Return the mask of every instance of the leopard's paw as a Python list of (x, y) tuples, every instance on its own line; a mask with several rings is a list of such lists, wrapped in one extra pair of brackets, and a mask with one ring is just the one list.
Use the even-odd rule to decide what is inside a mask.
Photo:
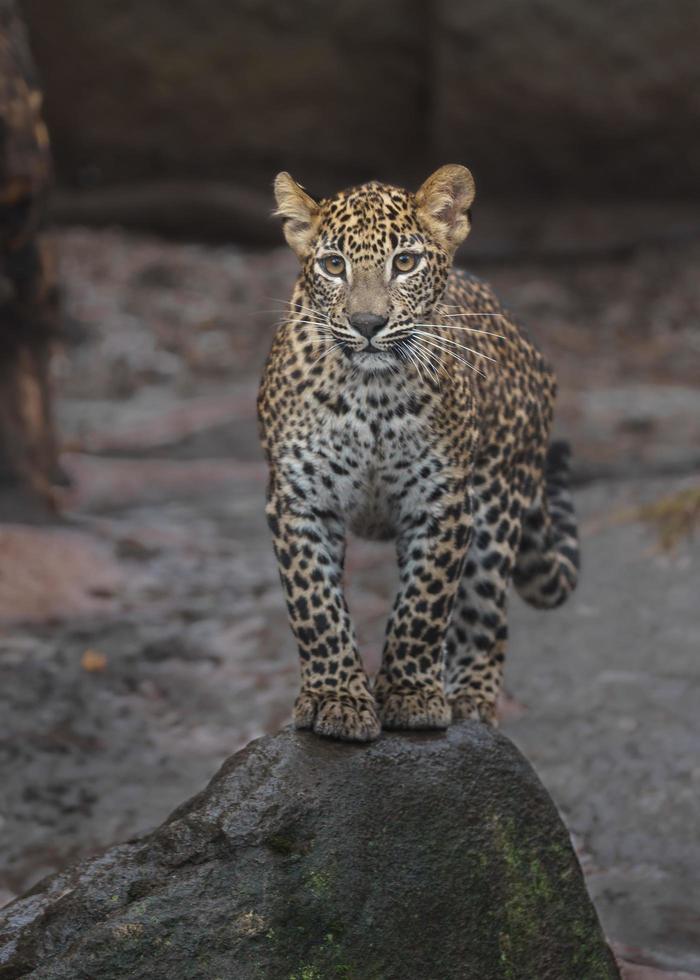
[(477, 699), (466, 695), (459, 695), (449, 699), (452, 713), (452, 721), (457, 722), (463, 720), (476, 720), (488, 724), (493, 727), (497, 727), (496, 705), (481, 699)]
[(439, 690), (405, 692), (388, 690), (384, 695), (379, 706), (379, 712), (383, 727), (387, 729), (399, 729), (430, 730), (447, 728), (451, 719), (450, 708), (443, 693)]
[(380, 733), (381, 727), (374, 700), (370, 697), (361, 697), (340, 692), (326, 693), (305, 690), (300, 693), (295, 703), (293, 717), (294, 724), (297, 729), (312, 729), (317, 735), (349, 741), (367, 742), (376, 739)]

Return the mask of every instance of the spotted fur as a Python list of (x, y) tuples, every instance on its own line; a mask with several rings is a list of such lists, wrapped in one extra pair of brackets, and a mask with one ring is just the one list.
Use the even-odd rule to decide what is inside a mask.
[[(288, 609), (301, 660), (301, 690), (294, 709), (295, 725), (324, 735), (359, 741), (376, 738), (381, 728), (440, 729), (453, 719), (476, 718), (493, 724), (507, 641), (506, 602), (511, 579), (525, 600), (546, 608), (561, 603), (575, 586), (578, 566), (576, 527), (567, 486), (568, 452), (558, 443), (548, 449), (555, 385), (553, 374), (540, 353), (499, 304), (487, 284), (451, 268), (454, 251), (469, 231), (474, 184), (466, 168), (450, 165), (439, 170), (415, 193), (373, 182), (321, 201), (313, 200), (286, 174), (279, 175), (274, 186), (287, 240), (301, 260), (301, 270), (266, 364), (259, 395), (259, 419), (270, 472), (267, 512)], [(388, 622), (381, 668), (372, 685), (363, 670), (342, 584), (345, 544), (348, 531), (369, 539), (395, 538), (401, 583)]]

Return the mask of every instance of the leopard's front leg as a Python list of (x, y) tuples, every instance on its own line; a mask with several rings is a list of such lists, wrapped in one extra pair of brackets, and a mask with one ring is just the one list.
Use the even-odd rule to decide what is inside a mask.
[(345, 536), (342, 522), (333, 512), (319, 509), (294, 481), (282, 482), (278, 480), (270, 490), (266, 512), (272, 533), (292, 630), (297, 641), (301, 665), (301, 691), (295, 702), (293, 717), (296, 728), (310, 728), (318, 734), (353, 741), (368, 741), (377, 737), (381, 728), (375, 704), (359, 654), (353, 626), (342, 588)]
[(397, 546), (400, 576), (400, 586), (388, 624), (381, 668), (375, 683), (375, 693), (383, 726), (392, 729), (439, 729), (447, 727), (451, 719), (451, 711), (445, 696), (444, 681), (444, 646), (469, 540), (471, 528), (467, 493), (461, 489), (444, 500), (441, 508), (420, 509), (404, 522)]

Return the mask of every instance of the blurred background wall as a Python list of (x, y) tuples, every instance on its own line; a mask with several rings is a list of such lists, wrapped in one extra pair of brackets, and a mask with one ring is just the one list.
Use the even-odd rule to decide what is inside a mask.
[[(222, 181), (245, 194), (222, 203), (244, 213), (239, 236), (248, 239), (269, 234), (255, 226), (275, 171), (289, 168), (312, 192), (323, 193), (372, 177), (415, 185), (436, 165), (454, 159), (473, 168), (481, 201), (565, 198), (579, 200), (689, 198), (697, 194), (700, 168), (700, 4), (695, 0), (372, 0), (294, 0), (20, 0), (44, 87), (58, 183), (67, 191), (92, 191), (96, 207), (129, 206), (124, 197), (95, 196), (94, 192), (166, 181), (188, 181), (195, 195)], [(78, 209), (86, 198), (73, 194), (60, 200)]]

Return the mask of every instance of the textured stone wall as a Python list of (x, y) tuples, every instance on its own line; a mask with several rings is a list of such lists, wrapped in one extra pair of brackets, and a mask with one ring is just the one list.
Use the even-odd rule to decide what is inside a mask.
[(473, 166), (480, 190), (495, 194), (542, 193), (591, 198), (605, 193), (664, 196), (694, 193), (700, 162), (700, 60), (697, 56), (700, 6), (695, 0), (470, 0), (339, 0), (333, 5), (314, 0), (63, 0), (22, 0), (47, 94), (47, 112), (61, 181), (84, 186), (169, 178), (224, 179), (261, 190), (282, 165), (322, 192), (341, 183), (373, 176), (418, 182), (433, 164), (454, 159)]
[(435, 38), (435, 141), (439, 158), (468, 158), (476, 171), (484, 174), (494, 189), (536, 188), (564, 196), (589, 197), (608, 193), (650, 196), (696, 194), (700, 159), (700, 62), (696, 45), (700, 36), (700, 5), (694, 0), (497, 0), (439, 0)]

